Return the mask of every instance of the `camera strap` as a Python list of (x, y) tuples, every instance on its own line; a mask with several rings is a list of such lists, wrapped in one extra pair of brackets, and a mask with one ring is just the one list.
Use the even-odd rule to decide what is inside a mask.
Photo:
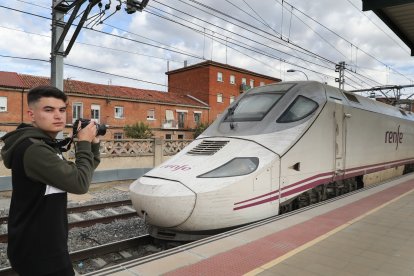
[(70, 137), (69, 137), (62, 140), (56, 141), (47, 140), (43, 140), (44, 142), (50, 146), (55, 147), (53, 148), (58, 148), (61, 152), (65, 152), (69, 150), (72, 142), (73, 142), (73, 139)]

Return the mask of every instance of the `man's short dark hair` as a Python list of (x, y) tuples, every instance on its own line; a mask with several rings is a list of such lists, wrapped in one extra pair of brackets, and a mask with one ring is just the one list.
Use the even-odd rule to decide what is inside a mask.
[(51, 86), (39, 86), (34, 88), (33, 88), (28, 92), (27, 99), (29, 105), (36, 102), (40, 99), (46, 97), (50, 97), (60, 99), (66, 103), (67, 102), (67, 98), (66, 94), (59, 89), (55, 87)]

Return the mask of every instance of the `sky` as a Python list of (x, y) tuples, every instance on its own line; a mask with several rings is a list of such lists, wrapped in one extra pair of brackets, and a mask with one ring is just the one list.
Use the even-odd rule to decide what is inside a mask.
[[(362, 0), (317, 0), (311, 1), (291, 0), (287, 1), (277, 0), (151, 0), (142, 12), (126, 13), (124, 0), (102, 0), (102, 10), (108, 5), (104, 15), (99, 16), (99, 7), (95, 6), (90, 13), (89, 18), (64, 62), (64, 78), (97, 83), (119, 85), (162, 91), (167, 91), (167, 71), (209, 60), (231, 65), (287, 81), (303, 80), (308, 79), (327, 83), (337, 88), (335, 64), (345, 61), (345, 89), (349, 90), (369, 88), (384, 85), (409, 85), (414, 83), (414, 57), (410, 56), (410, 50), (372, 11), (362, 12)], [(0, 0), (0, 71), (5, 71), (49, 77), (50, 69), (52, 0)], [(403, 98), (413, 94), (414, 88), (402, 90)], [(66, 38), (66, 46), (76, 28), (72, 25)], [(89, 0), (79, 10), (84, 11)], [(115, 7), (121, 3), (121, 8), (117, 12)], [(69, 20), (70, 11), (65, 17), (65, 21)], [(289, 73), (289, 68), (297, 71)]]

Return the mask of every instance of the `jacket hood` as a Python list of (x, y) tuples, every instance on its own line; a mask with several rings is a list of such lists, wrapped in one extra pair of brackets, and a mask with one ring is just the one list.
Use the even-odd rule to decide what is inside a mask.
[(1, 156), (3, 160), (5, 167), (9, 169), (11, 168), (12, 159), (13, 153), (17, 145), (19, 145), (24, 139), (29, 138), (35, 138), (39, 139), (52, 140), (50, 136), (49, 136), (44, 132), (40, 129), (27, 124), (20, 124), (17, 129), (13, 131), (8, 133), (0, 139), (4, 141), (4, 145), (1, 151)]

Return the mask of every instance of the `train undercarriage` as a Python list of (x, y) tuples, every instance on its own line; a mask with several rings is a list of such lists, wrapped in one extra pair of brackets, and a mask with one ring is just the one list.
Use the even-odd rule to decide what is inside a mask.
[(279, 214), (283, 214), (315, 203), (339, 196), (370, 185), (376, 184), (389, 179), (408, 173), (414, 172), (414, 164), (408, 164), (406, 165), (400, 166), (373, 173), (358, 176), (342, 180), (319, 185), (310, 190), (304, 192), (284, 203), (279, 206)]

